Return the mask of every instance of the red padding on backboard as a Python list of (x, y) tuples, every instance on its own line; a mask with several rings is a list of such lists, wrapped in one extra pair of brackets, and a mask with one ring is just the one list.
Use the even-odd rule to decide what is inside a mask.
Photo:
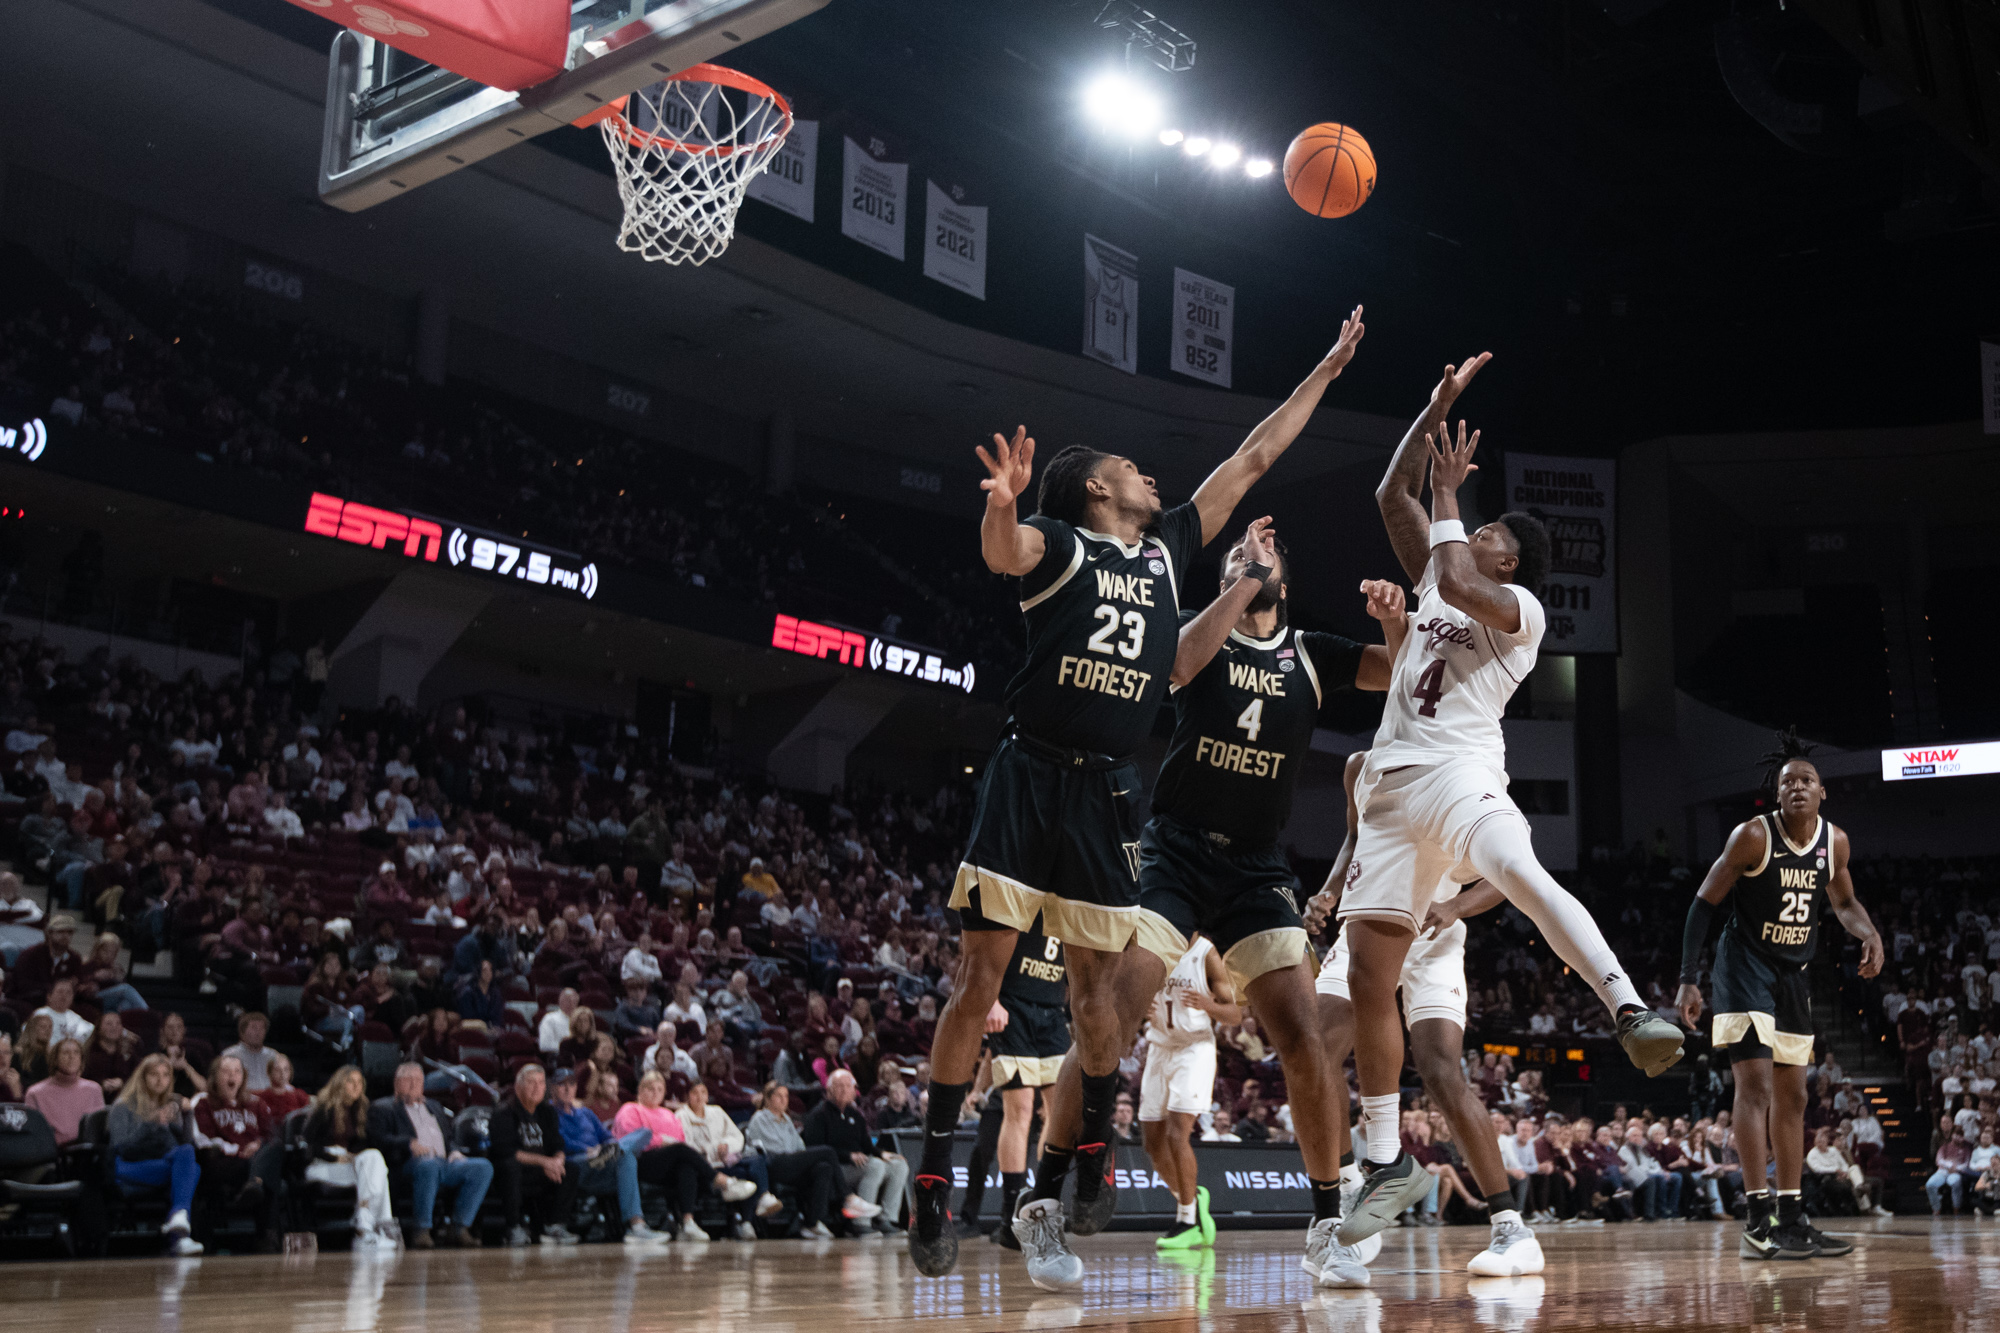
[(290, 0), (293, 4), (436, 65), (501, 90), (517, 90), (547, 81), (562, 72), (567, 52), (570, 8), (567, 0)]

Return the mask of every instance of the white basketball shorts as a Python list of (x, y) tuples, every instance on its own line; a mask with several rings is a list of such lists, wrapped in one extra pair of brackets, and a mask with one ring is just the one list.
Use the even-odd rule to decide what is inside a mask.
[[(1420, 936), (1411, 945), (1404, 962), (1399, 983), (1406, 1024), (1412, 1025), (1426, 1019), (1443, 1019), (1465, 1028), (1467, 1016), (1467, 987), (1464, 963), (1464, 946), (1468, 931), (1465, 922), (1459, 921), (1433, 939)], [(1347, 978), (1349, 956), (1346, 931), (1342, 931), (1323, 963), (1314, 987), (1318, 993), (1350, 999)]]
[(1507, 775), (1477, 761), (1457, 759), (1434, 766), (1414, 766), (1389, 772), (1376, 783), (1362, 808), (1357, 839), (1337, 912), (1339, 920), (1378, 920), (1417, 930), (1441, 882), (1448, 878), (1463, 883), (1479, 877), (1465, 859), (1474, 829), (1493, 817), (1524, 818), (1507, 793)]
[(1183, 1046), (1149, 1044), (1143, 1075), (1138, 1120), (1145, 1122), (1163, 1121), (1167, 1112), (1199, 1116), (1213, 1105), (1216, 1068), (1216, 1050), (1213, 1040), (1200, 1040)]

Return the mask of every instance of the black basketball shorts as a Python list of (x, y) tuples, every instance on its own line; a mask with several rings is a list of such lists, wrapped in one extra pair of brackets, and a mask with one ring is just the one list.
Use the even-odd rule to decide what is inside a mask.
[(1240, 988), (1264, 973), (1295, 966), (1310, 953), (1298, 905), (1299, 885), (1283, 849), (1275, 843), (1248, 844), (1234, 841), (1165, 814), (1156, 814), (1141, 834), (1139, 942), (1173, 967), (1198, 931), (1210, 938)]
[(1810, 984), (1805, 965), (1778, 964), (1742, 944), (1733, 927), (1724, 930), (1718, 943), (1712, 977), (1713, 1005), (1712, 1044), (1732, 1061), (1768, 1058), (1778, 1065), (1811, 1065), (1814, 1042), (1810, 1003)]
[(1004, 995), (1000, 998), (1010, 1017), (1006, 1027), (984, 1039), (993, 1059), (991, 1086), (1001, 1089), (1052, 1086), (1057, 1080), (1061, 1064), (1072, 1042), (1066, 1007), (1019, 1002)]
[(996, 748), (981, 784), (967, 849), (949, 899), (967, 930), (1030, 929), (1039, 911), (1047, 934), (1068, 944), (1114, 953), (1124, 950), (1137, 928), (1139, 839), (1137, 808), (1141, 787), (1137, 766), (1128, 760), (1065, 762), (1031, 750), (1020, 738), (1008, 737)]

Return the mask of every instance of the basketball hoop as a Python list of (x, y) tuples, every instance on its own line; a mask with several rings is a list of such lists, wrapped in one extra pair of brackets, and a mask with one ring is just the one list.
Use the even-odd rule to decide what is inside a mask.
[(785, 98), (758, 80), (724, 67), (700, 63), (609, 106), (598, 123), (617, 174), (624, 215), (617, 239), (618, 248), (652, 261), (700, 264), (722, 253), (733, 239), (735, 219), (749, 184), (781, 147), (794, 122)]

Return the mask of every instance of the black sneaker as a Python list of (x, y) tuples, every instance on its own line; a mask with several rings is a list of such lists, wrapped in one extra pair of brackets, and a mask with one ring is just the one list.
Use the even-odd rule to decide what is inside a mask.
[(1396, 1161), (1386, 1166), (1370, 1162), (1360, 1190), (1349, 1206), (1337, 1236), (1339, 1244), (1352, 1245), (1394, 1224), (1399, 1214), (1422, 1198), (1432, 1186), (1432, 1178), (1408, 1152), (1402, 1152)]
[(934, 1175), (917, 1175), (910, 1183), (911, 1221), (908, 1231), (909, 1253), (919, 1273), (927, 1277), (940, 1277), (950, 1272), (955, 1266), (958, 1253), (958, 1239), (949, 1208), (952, 1184), (948, 1178)]
[(1095, 1235), (1107, 1225), (1116, 1211), (1117, 1193), (1113, 1160), (1108, 1143), (1077, 1147), (1070, 1171), (1069, 1183), (1073, 1189), (1073, 1198), (1067, 1212), (1069, 1232), (1081, 1236)]
[(1777, 1260), (1805, 1260), (1818, 1257), (1821, 1252), (1813, 1237), (1812, 1229), (1801, 1219), (1789, 1226), (1780, 1228), (1769, 1234), (1774, 1248), (1768, 1257)]
[(1773, 1220), (1768, 1213), (1762, 1213), (1753, 1209), (1744, 1225), (1739, 1242), (1739, 1257), (1746, 1259), (1760, 1260), (1774, 1257), (1776, 1249)]
[(990, 1239), (998, 1246), (1017, 1252), (1021, 1252), (1021, 1244), (1010, 1223), (1003, 1223), (990, 1234)]
[(1837, 1257), (1852, 1253), (1854, 1248), (1851, 1242), (1823, 1233), (1802, 1218), (1799, 1224), (1809, 1236), (1817, 1248), (1820, 1257)]

